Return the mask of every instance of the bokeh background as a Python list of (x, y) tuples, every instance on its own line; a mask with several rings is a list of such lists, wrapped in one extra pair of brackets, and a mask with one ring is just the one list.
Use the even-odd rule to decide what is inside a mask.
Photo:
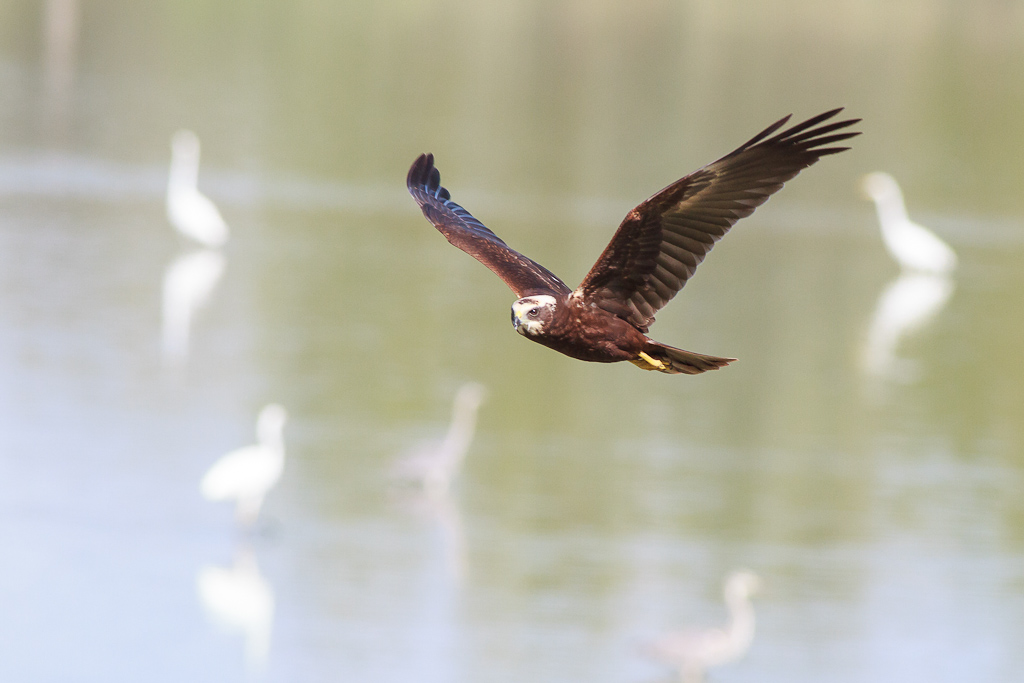
[[(1024, 3), (999, 0), (861, 2), (477, 1), (4, 0), (0, 12), (0, 678), (12, 681), (609, 681), (672, 681), (673, 670), (644, 656), (644, 643), (672, 627), (722, 624), (721, 579), (738, 566), (758, 572), (757, 634), (746, 658), (711, 673), (716, 682), (1020, 682), (1024, 651)], [(418, 153), (432, 151), (454, 197), (514, 246), (576, 285), (631, 207), (662, 186), (727, 152), (782, 115), (809, 116), (842, 104), (864, 120), (852, 150), (812, 167), (726, 237), (652, 329), (655, 339), (741, 360), (723, 371), (688, 378), (574, 361), (519, 338), (508, 325), (512, 294), (491, 273), (444, 242), (404, 191), (404, 173)], [(961, 256), (950, 298), (919, 323), (882, 330), (881, 297), (899, 276), (858, 180), (879, 169), (901, 181), (912, 216), (948, 241)], [(191, 127), (204, 142), (199, 187), (218, 204), (232, 231), (219, 274), (186, 312), (186, 348), (167, 355), (168, 273), (195, 249), (176, 236), (163, 209), (171, 134)], [(288, 407), (286, 471), (255, 533), (236, 529), (230, 505), (203, 501), (197, 480), (223, 452), (252, 442), (255, 413), (271, 400)], [(443, 506), (396, 494), (386, 475), (393, 460), (446, 431), (456, 388), (473, 380), (489, 389), (463, 472)], [(233, 617), (202, 601), (197, 577), (243, 558), (250, 569)]]

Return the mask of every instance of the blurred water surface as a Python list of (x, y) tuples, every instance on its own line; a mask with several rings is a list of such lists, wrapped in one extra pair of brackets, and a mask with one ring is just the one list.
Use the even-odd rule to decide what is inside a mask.
[[(718, 2), (99, 2), (11, 0), (0, 5), (0, 562), (0, 678), (21, 681), (670, 681), (672, 672), (642, 656), (642, 645), (672, 627), (721, 623), (720, 579), (736, 566), (762, 576), (757, 634), (747, 657), (712, 674), (720, 682), (1019, 681), (1024, 660), (1024, 189), (1023, 184), (1024, 4), (773, 2), (771, 10)], [(660, 187), (729, 151), (784, 113), (805, 117), (839, 104), (865, 119), (851, 152), (821, 161), (728, 235), (651, 331), (662, 342), (741, 359), (725, 370), (691, 378), (576, 362), (518, 338), (507, 321), (512, 295), (493, 275), (439, 237), (404, 192), (404, 171), (419, 152), (432, 151), (454, 197), (510, 243), (576, 285), (628, 209)], [(872, 206), (857, 193), (858, 177), (879, 169), (901, 181), (912, 216), (945, 238), (961, 256), (952, 294), (925, 321), (878, 333), (895, 308), (881, 298), (900, 273), (882, 248)], [(233, 528), (232, 509), (202, 500), (197, 480), (221, 454), (252, 441), (252, 415), (270, 400), (289, 408), (285, 475), (264, 506), (265, 528), (248, 540)], [(199, 183), (231, 225), (232, 241), (191, 281), (182, 266), (193, 252), (169, 227), (163, 207), (171, 133), (188, 126), (204, 141)], [(468, 380), (488, 387), (474, 442), (450, 499), (409, 503), (393, 491), (386, 475), (394, 459), (445, 433), (456, 389)], [(178, 293), (177, 334), (169, 360), (165, 287), (174, 278), (192, 283)], [(865, 372), (862, 358), (883, 337), (887, 361), (914, 372)]]

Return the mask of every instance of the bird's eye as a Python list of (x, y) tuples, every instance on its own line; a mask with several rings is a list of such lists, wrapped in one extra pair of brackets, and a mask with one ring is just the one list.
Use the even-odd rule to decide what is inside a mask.
[(539, 309), (535, 307), (529, 310), (527, 316), (533, 318), (537, 317), (539, 310)]

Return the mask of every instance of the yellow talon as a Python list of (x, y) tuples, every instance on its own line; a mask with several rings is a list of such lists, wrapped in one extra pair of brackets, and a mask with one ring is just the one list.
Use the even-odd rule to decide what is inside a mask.
[[(666, 366), (663, 362), (652, 357), (644, 352), (639, 352), (640, 359), (652, 367), (644, 369), (654, 370), (654, 369), (662, 371), (666, 370)], [(639, 367), (643, 367), (638, 361), (634, 361)]]

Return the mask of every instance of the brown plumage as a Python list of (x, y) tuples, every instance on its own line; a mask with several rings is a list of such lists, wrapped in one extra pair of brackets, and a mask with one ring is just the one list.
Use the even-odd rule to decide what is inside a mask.
[(645, 336), (656, 314), (684, 286), (716, 242), (741, 218), (749, 215), (788, 181), (821, 157), (849, 149), (832, 145), (860, 134), (844, 130), (861, 119), (851, 119), (825, 123), (841, 112), (839, 107), (772, 135), (790, 120), (785, 116), (731, 153), (664, 188), (629, 212), (603, 253), (575, 291), (542, 266), (507, 246), (502, 240), (449, 197), (430, 154), (421, 155), (410, 168), (406, 185), (429, 221), (453, 244), (491, 269), (521, 298), (513, 304), (513, 324), (523, 336), (577, 359), (598, 362), (630, 361), (645, 369), (672, 373), (696, 374), (721, 367), (736, 359), (707, 356), (659, 344)]

